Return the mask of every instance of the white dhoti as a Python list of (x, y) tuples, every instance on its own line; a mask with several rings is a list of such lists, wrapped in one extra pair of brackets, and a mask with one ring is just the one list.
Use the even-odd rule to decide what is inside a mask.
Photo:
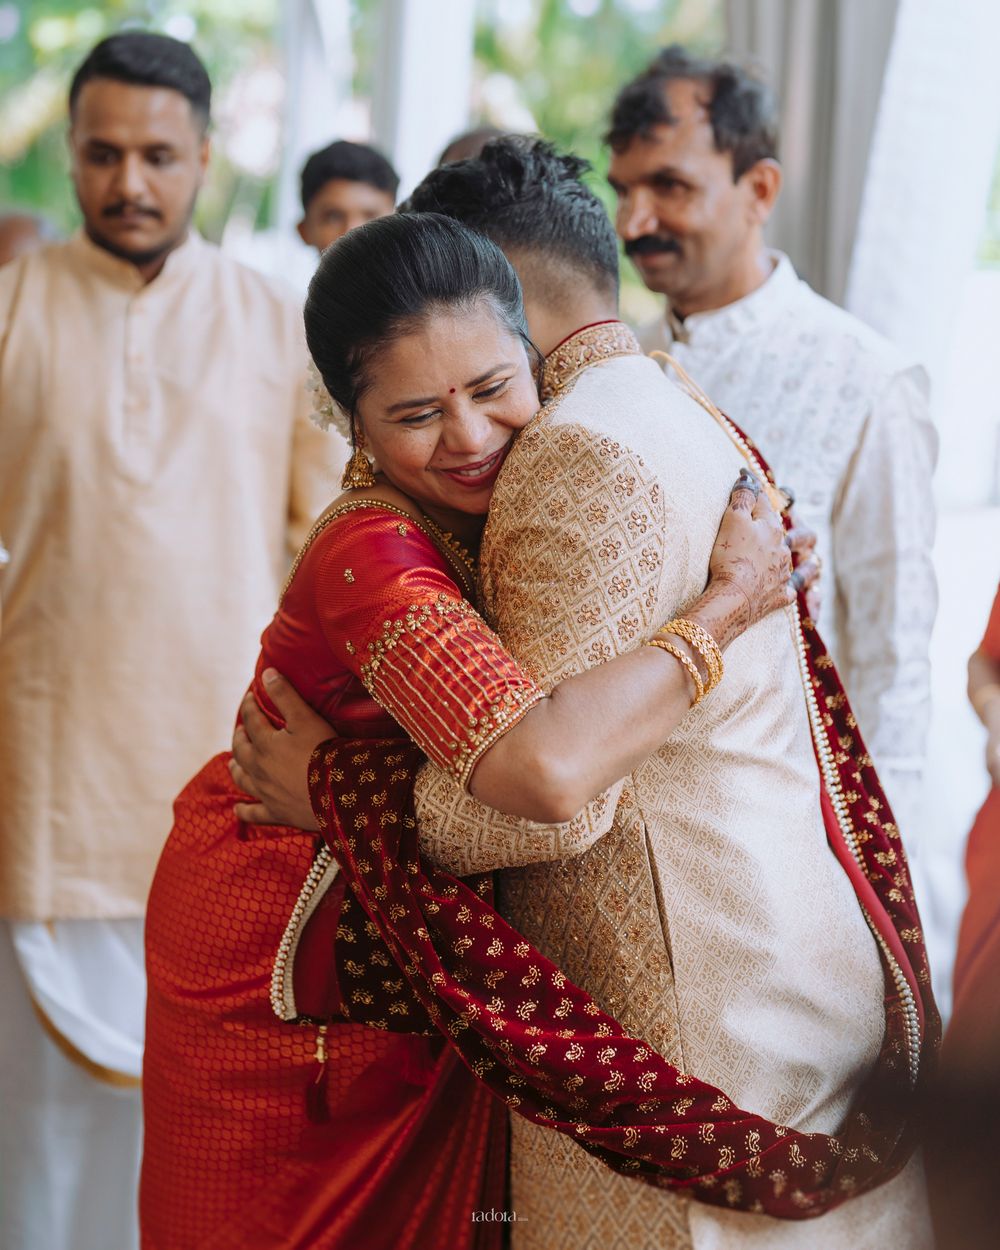
[(0, 1025), (0, 1240), (3, 1250), (138, 1250), (137, 1190), (141, 1145), (140, 1088), (145, 1002), (142, 920), (79, 920), (44, 923), (0, 922), (0, 986), (3, 996)]

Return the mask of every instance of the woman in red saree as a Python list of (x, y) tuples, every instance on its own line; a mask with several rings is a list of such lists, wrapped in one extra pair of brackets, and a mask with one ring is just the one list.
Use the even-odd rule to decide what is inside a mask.
[[(503, 1209), (505, 1109), (420, 1014), (412, 1017), (404, 984), (381, 949), (371, 953), (393, 995), (384, 1007), (399, 1033), (351, 1020), (372, 1006), (309, 970), (323, 967), (334, 945), (365, 947), (373, 933), (340, 887), (322, 892), (316, 838), (293, 829), (243, 826), (231, 813), (239, 796), (222, 755), (211, 761), (176, 800), (175, 823), (154, 880), (147, 920), (149, 1000), (144, 1086), (146, 1138), (140, 1206), (145, 1250), (270, 1247), (450, 1250), (498, 1245), (501, 1226), (488, 1216)], [(595, 796), (608, 786), (607, 768), (625, 770), (673, 727), (712, 678), (697, 647), (680, 640), (621, 657), (608, 666), (627, 712), (608, 709), (601, 669), (563, 683), (560, 698), (545, 700), (469, 605), (476, 589), (470, 559), (506, 449), (538, 405), (525, 350), (519, 288), (509, 264), (492, 244), (448, 220), (429, 216), (382, 219), (338, 243), (321, 263), (353, 273), (356, 285), (326, 328), (358, 375), (357, 393), (344, 406), (372, 414), (363, 429), (385, 478), (341, 497), (320, 520), (292, 570), (279, 610), (265, 633), (252, 692), (265, 714), (281, 723), (262, 676), (270, 665), (281, 669), (342, 736), (377, 741), (412, 726), (419, 749), (462, 777), (514, 734), (560, 745)], [(723, 646), (762, 614), (789, 601), (787, 553), (775, 518), (744, 482), (713, 558), (713, 582), (687, 615)], [(384, 640), (385, 623), (403, 621), (393, 640), (409, 647), (418, 679), (374, 701), (363, 682), (366, 659)], [(537, 819), (546, 819), (546, 754), (540, 750), (537, 790)], [(361, 973), (348, 952), (343, 967), (348, 981)]]
[(969, 895), (961, 924), (954, 974), (953, 1013), (942, 1044), (941, 1066), (928, 1137), (927, 1155), (932, 1209), (940, 1250), (986, 1250), (997, 1243), (996, 1187), (1000, 1149), (1000, 876), (1000, 594), (998, 590), (983, 640), (969, 661), (969, 698), (987, 733), (986, 763), (992, 786), (969, 834), (966, 859)]

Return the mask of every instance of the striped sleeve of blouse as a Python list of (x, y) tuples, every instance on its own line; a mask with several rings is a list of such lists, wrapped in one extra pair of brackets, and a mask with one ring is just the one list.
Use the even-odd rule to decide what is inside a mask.
[(359, 677), (372, 697), (387, 710), (426, 755), (467, 788), (477, 761), (545, 694), (505, 650), (500, 640), (461, 593), (447, 559), (417, 524), (371, 507), (346, 519), (334, 541), (327, 544), (322, 582), (328, 590), (318, 606), (331, 647)]

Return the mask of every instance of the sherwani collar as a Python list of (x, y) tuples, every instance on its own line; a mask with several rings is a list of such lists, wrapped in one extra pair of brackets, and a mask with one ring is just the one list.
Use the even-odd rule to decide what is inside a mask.
[(614, 357), (643, 354), (639, 342), (632, 330), (620, 320), (593, 323), (578, 330), (565, 339), (545, 358), (541, 389), (541, 400), (545, 403), (557, 396), (585, 369)]

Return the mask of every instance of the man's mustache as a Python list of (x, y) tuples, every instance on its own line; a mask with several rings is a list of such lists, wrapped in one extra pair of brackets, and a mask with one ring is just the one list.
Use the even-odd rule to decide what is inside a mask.
[(625, 242), (624, 247), (625, 254), (630, 257), (641, 255), (648, 255), (660, 253), (671, 253), (680, 254), (681, 250), (680, 244), (676, 240), (662, 236), (648, 235)]
[(119, 201), (102, 209), (102, 217), (121, 217), (126, 211), (147, 216), (159, 220), (162, 216), (159, 210), (151, 207), (126, 201)]

